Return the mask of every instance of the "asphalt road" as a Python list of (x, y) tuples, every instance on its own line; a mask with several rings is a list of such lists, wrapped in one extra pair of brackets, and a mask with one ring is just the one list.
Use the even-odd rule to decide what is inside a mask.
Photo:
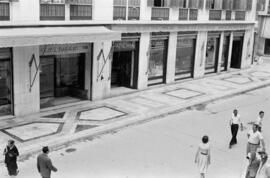
[[(178, 114), (172, 115), (140, 125), (130, 127), (105, 135), (99, 137), (95, 139), (77, 143), (72, 146), (50, 153), (54, 165), (58, 168), (58, 172), (52, 174), (52, 178), (183, 178), (196, 178), (200, 176), (194, 161), (195, 153), (203, 135), (207, 134), (210, 138), (212, 158), (212, 163), (209, 168), (207, 178), (237, 178), (241, 176), (245, 159), (246, 141), (247, 143), (246, 133), (251, 127), (250, 122), (255, 120), (259, 111), (264, 109), (265, 113), (265, 118), (263, 122), (263, 133), (266, 143), (267, 150), (270, 150), (270, 88), (265, 88), (234, 97), (199, 106)], [(230, 132), (229, 121), (232, 110), (238, 108), (243, 122), (246, 129), (238, 134), (238, 144), (231, 149), (228, 148), (231, 136)], [(17, 178), (35, 178), (40, 177), (36, 168), (36, 155), (19, 163), (20, 173)], [(6, 172), (5, 167), (1, 167), (0, 177), (8, 177)]]

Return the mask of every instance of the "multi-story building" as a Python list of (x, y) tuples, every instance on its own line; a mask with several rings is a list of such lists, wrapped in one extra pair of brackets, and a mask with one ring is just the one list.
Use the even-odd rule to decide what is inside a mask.
[(177, 82), (189, 78), (198, 78), (235, 69), (248, 68), (252, 63), (255, 24), (256, 18), (256, 1), (252, 0), (0, 0), (0, 110), (2, 115), (13, 115), (18, 116), (38, 112), (43, 108), (74, 101), (83, 100), (95, 100), (102, 99), (127, 90), (141, 90), (152, 86)]
[(256, 49), (256, 55), (257, 59), (263, 58), (262, 59), (270, 57), (270, 29), (270, 1), (268, 0), (264, 1), (262, 1), (262, 5), (260, 7), (259, 5), (258, 20), (258, 27), (256, 38), (256, 46), (255, 51)]

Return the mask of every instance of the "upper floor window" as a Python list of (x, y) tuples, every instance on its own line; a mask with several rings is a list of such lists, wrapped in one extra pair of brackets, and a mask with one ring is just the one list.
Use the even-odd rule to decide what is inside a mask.
[(40, 20), (65, 20), (65, 0), (40, 0)]
[(114, 0), (113, 17), (114, 20), (139, 20), (140, 18), (140, 0)]
[(9, 20), (10, 20), (10, 5), (9, 1), (0, 1), (0, 21)]
[[(223, 4), (222, 0), (207, 0), (206, 3), (206, 8), (211, 9), (221, 9), (222, 8), (222, 4)], [(226, 0), (228, 1), (230, 0)]]
[(155, 7), (169, 7), (170, 3), (170, 0), (148, 0), (147, 2), (148, 6)]
[(66, 0), (66, 3), (70, 4), (70, 20), (91, 20), (92, 18), (92, 0)]

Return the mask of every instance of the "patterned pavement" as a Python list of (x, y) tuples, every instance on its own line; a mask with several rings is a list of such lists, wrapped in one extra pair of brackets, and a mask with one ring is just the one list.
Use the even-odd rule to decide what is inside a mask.
[[(11, 138), (15, 140), (18, 147), (27, 152), (41, 147), (41, 145), (48, 144), (60, 143), (58, 139), (64, 138), (60, 142), (76, 140), (81, 136), (85, 136), (103, 132), (103, 133), (111, 129), (124, 126), (166, 113), (172, 112), (178, 109), (188, 108), (188, 107), (223, 97), (230, 96), (252, 89), (265, 86), (270, 84), (270, 63), (239, 71), (231, 72), (226, 72), (222, 74), (195, 80), (191, 80), (183, 82), (179, 82), (172, 85), (153, 87), (147, 90), (94, 102), (88, 102), (70, 107), (64, 107), (20, 118), (6, 119), (0, 120), (0, 144), (5, 145), (7, 140)], [(2, 152), (4, 146), (0, 146), (0, 152)], [(79, 136), (76, 134), (82, 134)]]

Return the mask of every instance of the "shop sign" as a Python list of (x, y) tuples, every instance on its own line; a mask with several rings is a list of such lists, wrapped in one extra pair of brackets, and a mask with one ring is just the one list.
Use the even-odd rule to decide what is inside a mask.
[(40, 46), (40, 56), (45, 55), (58, 55), (69, 54), (84, 53), (88, 52), (90, 49), (90, 45), (84, 44), (65, 44), (61, 45), (44, 45)]
[(129, 41), (125, 41), (123, 42), (115, 42), (113, 43), (114, 51), (127, 51), (134, 50), (136, 49), (135, 42)]

